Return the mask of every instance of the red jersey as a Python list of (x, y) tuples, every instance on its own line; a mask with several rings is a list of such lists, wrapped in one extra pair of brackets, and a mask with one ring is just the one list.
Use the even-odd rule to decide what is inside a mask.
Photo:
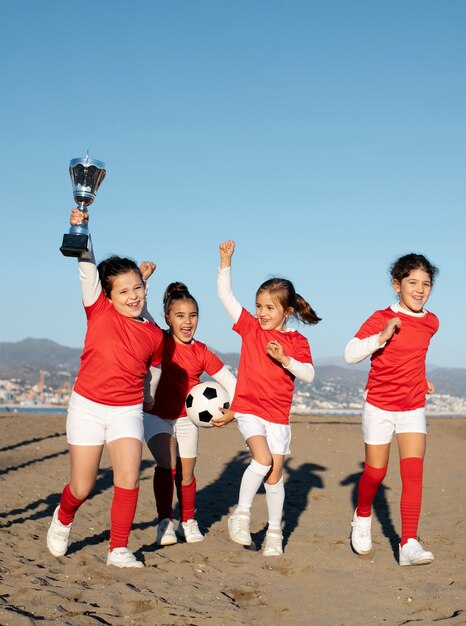
[(186, 416), (185, 399), (192, 387), (199, 383), (201, 374), (205, 372), (211, 376), (215, 375), (224, 365), (222, 361), (202, 343), (194, 340), (188, 344), (177, 343), (170, 334), (163, 330), (163, 346), (162, 373), (156, 391), (154, 404), (150, 412), (164, 419), (175, 419)]
[(422, 317), (406, 314), (399, 310), (395, 312), (389, 306), (388, 309), (376, 311), (361, 327), (355, 336), (361, 339), (380, 333), (391, 318), (398, 317), (402, 320), (401, 326), (383, 348), (374, 352), (371, 358), (371, 366), (366, 387), (367, 392), (366, 399), (368, 403), (387, 411), (406, 411), (424, 407), (426, 400), (427, 385), (425, 359), (431, 338), (436, 332), (439, 326), (438, 318), (432, 313), (428, 312)]
[(297, 331), (282, 332), (275, 330), (263, 330), (256, 317), (243, 308), (239, 320), (233, 325), (233, 329), (242, 337), (242, 343), (235, 396), (232, 403), (231, 410), (243, 413), (251, 413), (273, 423), (288, 424), (293, 395), (295, 376), (267, 354), (266, 349), (267, 344), (273, 340), (279, 341), (286, 355), (304, 363), (312, 363), (309, 344), (306, 338)]
[(101, 404), (113, 406), (132, 406), (143, 402), (144, 379), (149, 366), (159, 366), (162, 359), (162, 332), (156, 325), (146, 320), (138, 321), (124, 316), (117, 312), (102, 291), (96, 301), (85, 309), (88, 322), (83, 352), (81, 358), (81, 365), (74, 386), (75, 391), (90, 400)]

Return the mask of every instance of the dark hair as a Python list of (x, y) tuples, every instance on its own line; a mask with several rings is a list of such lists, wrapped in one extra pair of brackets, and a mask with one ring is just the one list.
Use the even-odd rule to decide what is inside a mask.
[(262, 283), (256, 293), (256, 297), (265, 291), (269, 292), (271, 296), (276, 298), (283, 309), (285, 310), (292, 307), (294, 311), (291, 316), (302, 322), (310, 325), (318, 323), (321, 319), (317, 315), (311, 306), (303, 297), (296, 293), (294, 286), (289, 280), (279, 277), (275, 277)]
[(413, 270), (422, 269), (429, 275), (432, 285), (434, 282), (435, 278), (438, 273), (438, 268), (432, 264), (430, 262), (426, 257), (420, 254), (410, 253), (398, 258), (390, 267), (390, 273), (393, 280), (397, 280), (401, 284), (402, 279), (407, 277)]
[(199, 313), (199, 309), (198, 304), (196, 300), (190, 293), (187, 287), (184, 283), (180, 282), (173, 282), (168, 285), (166, 289), (163, 298), (164, 315), (167, 317), (170, 311), (172, 305), (174, 301), (190, 300), (194, 303), (196, 307), (197, 313)]
[(113, 279), (122, 274), (134, 271), (141, 277), (141, 281), (143, 281), (140, 270), (135, 261), (129, 258), (121, 257), (114, 255), (100, 262), (97, 267), (100, 280), (105, 294), (109, 299), (111, 292), (113, 283)]

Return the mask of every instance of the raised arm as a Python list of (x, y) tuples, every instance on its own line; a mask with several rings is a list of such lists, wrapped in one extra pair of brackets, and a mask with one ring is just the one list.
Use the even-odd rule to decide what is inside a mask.
[(142, 277), (146, 287), (145, 288), (146, 295), (145, 299), (144, 306), (142, 313), (143, 318), (144, 318), (155, 324), (156, 324), (155, 320), (151, 314), (148, 309), (147, 302), (147, 297), (148, 287), (147, 282), (151, 275), (155, 272), (156, 268), (156, 264), (150, 261), (142, 261), (139, 267)]
[[(86, 308), (95, 303), (101, 293), (102, 289), (97, 269), (93, 249), (92, 242), (90, 239), (90, 249), (91, 259), (78, 259), (78, 264), (83, 303)], [(70, 219), (70, 224), (74, 225), (88, 219), (88, 214), (80, 211), (76, 208), (72, 208)]]
[(217, 292), (220, 299), (226, 310), (236, 324), (242, 312), (242, 306), (236, 299), (232, 292), (231, 273), (231, 258), (234, 252), (235, 246), (233, 240), (227, 240), (219, 245), (220, 259), (220, 265), (218, 269), (217, 286)]

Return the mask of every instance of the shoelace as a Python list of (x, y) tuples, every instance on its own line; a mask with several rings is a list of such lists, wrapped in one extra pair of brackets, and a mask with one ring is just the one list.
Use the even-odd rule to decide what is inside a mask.
[(281, 535), (275, 533), (271, 533), (266, 535), (266, 541), (265, 550), (273, 550), (280, 551), (281, 553), (282, 547), (282, 539)]
[(68, 528), (64, 528), (60, 526), (56, 525), (53, 532), (54, 532), (54, 534), (60, 537), (65, 539), (69, 535), (70, 529)]
[(247, 516), (243, 516), (239, 515), (236, 519), (236, 523), (240, 531), (243, 532), (249, 533), (249, 519)]

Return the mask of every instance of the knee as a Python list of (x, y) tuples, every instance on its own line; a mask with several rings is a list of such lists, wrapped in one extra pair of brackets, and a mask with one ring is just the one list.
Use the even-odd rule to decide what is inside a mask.
[(135, 471), (131, 469), (124, 471), (119, 471), (118, 473), (114, 473), (114, 484), (119, 487), (130, 490), (135, 488), (139, 486), (139, 471)]
[(275, 487), (280, 488), (284, 485), (283, 476), (281, 470), (278, 472), (274, 473), (273, 468), (269, 474), (265, 483), (267, 485), (270, 487)]
[(252, 472), (260, 476), (265, 477), (269, 474), (271, 467), (272, 462), (272, 458), (270, 458), (270, 463), (263, 463), (255, 458), (252, 459), (249, 467)]
[(181, 481), (184, 486), (190, 485), (192, 482), (194, 478), (194, 473), (192, 472), (188, 473), (183, 473), (182, 475), (182, 479)]
[(90, 484), (80, 483), (70, 483), (70, 489), (71, 493), (76, 499), (81, 500), (86, 500), (90, 495), (93, 489), (94, 483)]
[(364, 470), (363, 474), (364, 480), (373, 485), (378, 485), (382, 482), (386, 475), (387, 471), (387, 466), (380, 468), (376, 468), (366, 464)]
[(272, 455), (268, 452), (263, 451), (259, 454), (254, 455), (252, 463), (253, 462), (255, 462), (263, 466), (268, 466), (270, 470), (270, 468), (272, 465), (272, 460), (273, 462)]

